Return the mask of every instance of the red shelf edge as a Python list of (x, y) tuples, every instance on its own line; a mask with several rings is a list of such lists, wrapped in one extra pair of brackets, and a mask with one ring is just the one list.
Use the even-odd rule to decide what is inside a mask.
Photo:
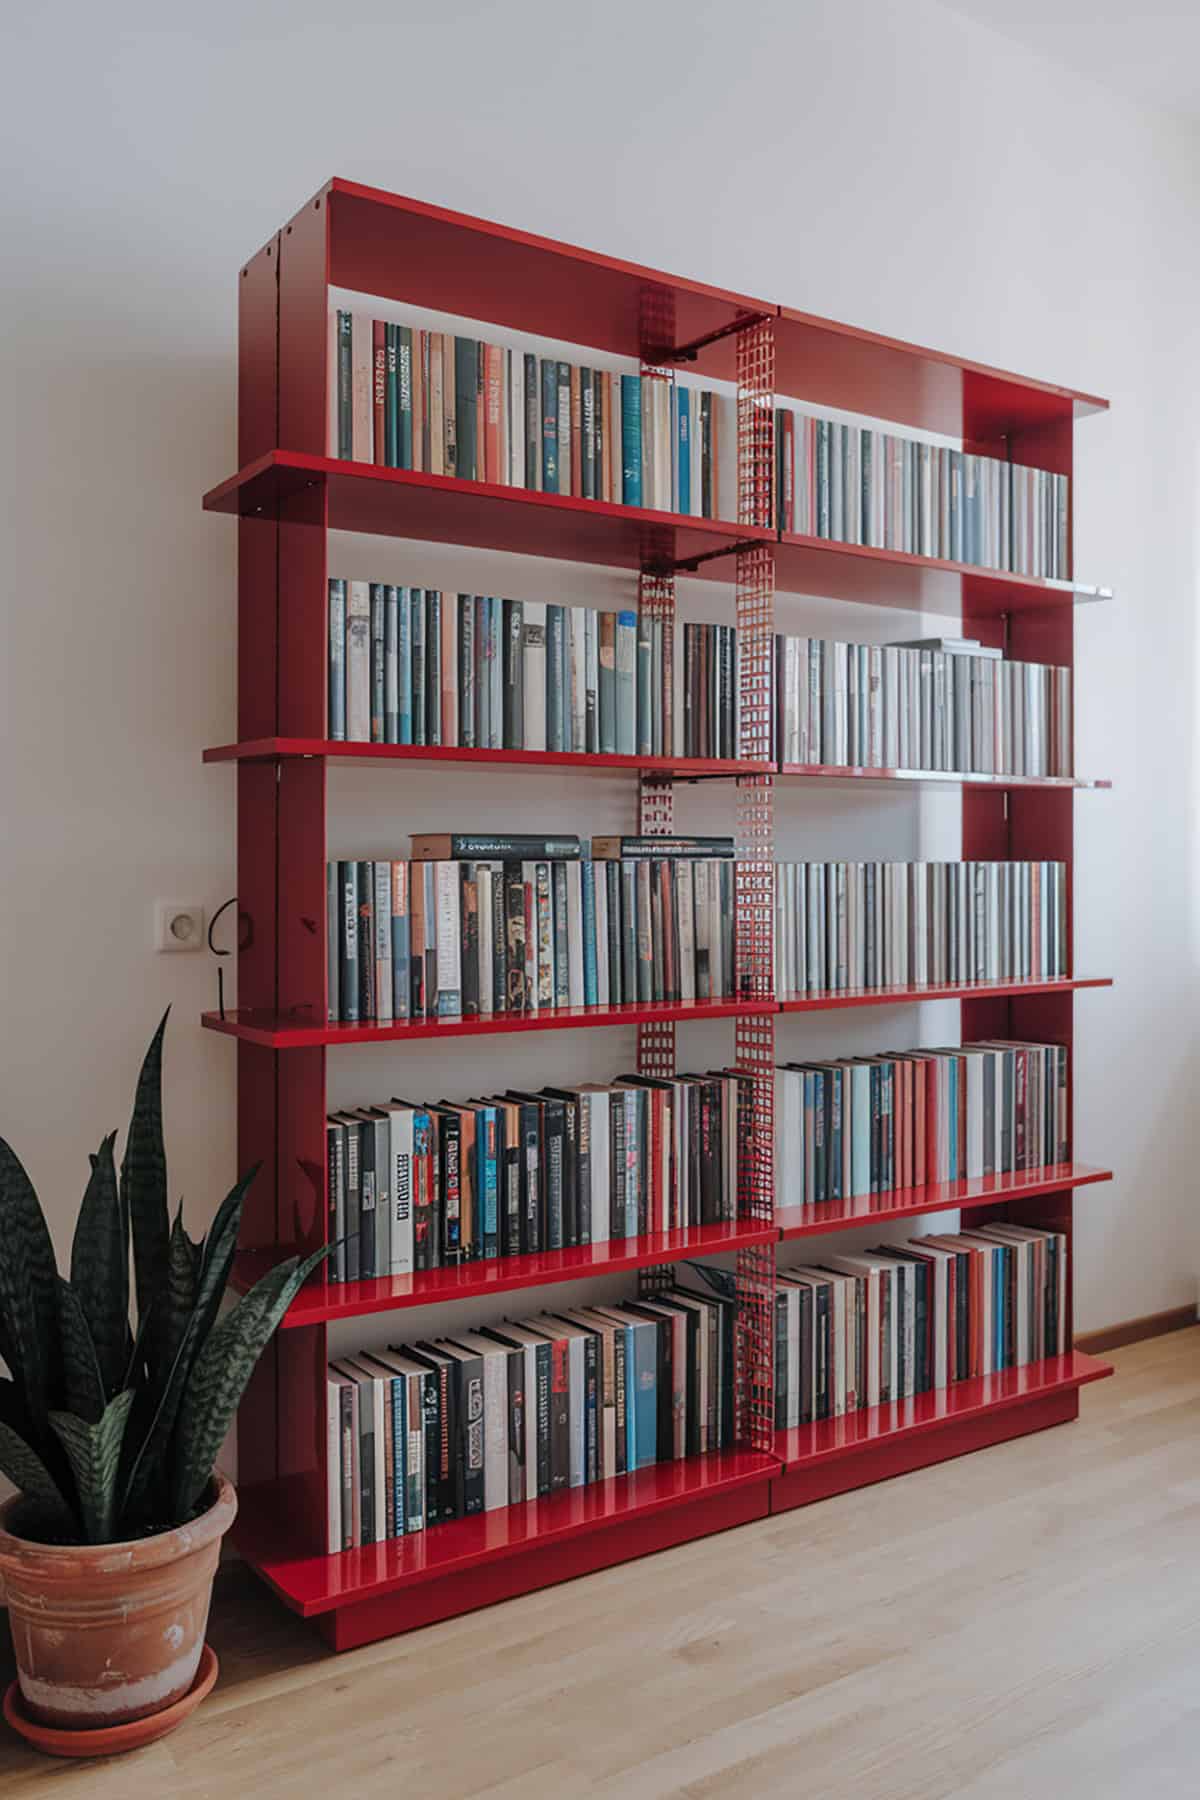
[(438, 1525), (428, 1531), (355, 1550), (312, 1556), (290, 1555), (286, 1537), (288, 1512), (285, 1480), (242, 1491), (234, 1536), (239, 1551), (290, 1608), (309, 1618), (375, 1597), (493, 1564), (530, 1551), (541, 1551), (579, 1538), (619, 1529), (656, 1514), (684, 1509), (740, 1487), (771, 1481), (780, 1471), (774, 1454), (735, 1449), (648, 1467), (536, 1501)]
[(736, 759), (669, 757), (598, 753), (534, 751), (447, 746), (411, 746), (310, 738), (271, 737), (205, 748), (202, 761), (212, 763), (319, 757), (335, 760), (418, 762), (587, 769), (592, 768), (677, 774), (682, 779), (704, 775), (722, 775), (732, 777), (775, 772), (772, 762)]
[[(480, 1260), (460, 1267), (429, 1270), (409, 1276), (339, 1284), (312, 1278), (295, 1298), (281, 1322), (280, 1329), (303, 1328), (346, 1318), (370, 1316), (595, 1278), (682, 1259), (710, 1256), (779, 1240), (776, 1224), (748, 1219), (715, 1226), (700, 1226), (578, 1248)], [(230, 1285), (241, 1294), (289, 1252), (285, 1247), (238, 1251)]]
[[(783, 1242), (938, 1212), (992, 1206), (1112, 1180), (1112, 1170), (1070, 1161), (1033, 1170), (959, 1180), (790, 1207), (776, 1207), (775, 1219)], [(865, 1210), (848, 1212), (856, 1203)]]
[(1039, 980), (990, 981), (909, 987), (859, 989), (780, 997), (778, 1004), (780, 1013), (800, 1013), (877, 1005), (917, 1003), (937, 1000), (1003, 997), (1030, 994), (1050, 994), (1113, 986), (1113, 977), (1067, 977)]
[(869, 1456), (881, 1447), (955, 1426), (965, 1420), (1034, 1404), (1053, 1394), (1065, 1392), (1114, 1374), (1114, 1365), (1073, 1349), (1060, 1356), (960, 1382), (898, 1402), (778, 1431), (774, 1442), (784, 1476), (853, 1456)]
[(268, 1021), (242, 1020), (236, 1009), (230, 1009), (223, 1019), (218, 1012), (205, 1011), (200, 1022), (207, 1028), (273, 1049), (306, 1048), (328, 1045), (437, 1040), (441, 1041), (525, 1031), (584, 1028), (658, 1022), (686, 1023), (695, 1020), (761, 1015), (776, 1012), (774, 1000), (648, 1003), (615, 1008), (548, 1009), (536, 1014), (502, 1014), (483, 1019), (443, 1020), (361, 1025), (283, 1023), (273, 1014)]
[(1025, 776), (993, 773), (951, 772), (930, 770), (877, 768), (845, 765), (785, 763), (778, 764), (777, 771), (781, 776), (810, 779), (910, 782), (987, 788), (997, 790), (1021, 788), (1095, 790), (1112, 788), (1112, 780), (1074, 777)]

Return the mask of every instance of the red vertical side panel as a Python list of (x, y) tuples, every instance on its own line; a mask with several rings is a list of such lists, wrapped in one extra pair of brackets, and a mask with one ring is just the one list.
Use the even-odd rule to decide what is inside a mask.
[(278, 764), (278, 875), (279, 893), (278, 1010), (289, 1018), (322, 1022), (327, 1018), (326, 925), (325, 763), (323, 758), (307, 758)]
[(278, 234), (241, 269), (239, 283), (238, 406), (238, 467), (244, 467), (277, 445), (278, 367), (278, 296), (279, 238)]
[(328, 445), (327, 406), (328, 279), (329, 261), (329, 192), (325, 188), (284, 227), (280, 243), (279, 338), (279, 448), (324, 456)]
[(315, 485), (279, 504), (278, 635), (279, 735), (323, 738), (327, 736), (328, 642), (327, 534), (328, 504), (326, 487)]
[(280, 1332), (276, 1338), (279, 1389), (278, 1434), (279, 1476), (293, 1479), (288, 1494), (300, 1540), (314, 1556), (327, 1549), (326, 1376), (328, 1349), (326, 1328), (323, 1324)]

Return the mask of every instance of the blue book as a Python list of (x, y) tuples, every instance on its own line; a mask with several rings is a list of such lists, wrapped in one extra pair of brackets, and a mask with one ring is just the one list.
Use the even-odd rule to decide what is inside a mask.
[(328, 584), (329, 596), (329, 668), (328, 735), (331, 740), (344, 741), (346, 733), (346, 703), (345, 680), (346, 584), (343, 579), (331, 579)]
[(558, 365), (556, 360), (543, 358), (541, 362), (541, 429), (542, 451), (542, 490), (547, 493), (559, 492), (558, 473)]
[[(409, 1018), (411, 999), (409, 867), (408, 863), (399, 863), (392, 866), (392, 895), (391, 928), (393, 995), (392, 1000), (393, 1019), (397, 1021)], [(396, 910), (399, 899), (401, 910)]]
[(583, 923), (583, 970), (584, 1004), (590, 1006), (598, 1004), (596, 937), (595, 880), (595, 866), (591, 859), (582, 859), (581, 864), (581, 876)]
[(396, 743), (412, 744), (412, 627), (410, 591), (406, 586), (396, 590), (398, 597), (397, 668), (398, 702)]
[(691, 513), (690, 467), (691, 463), (690, 410), (689, 390), (685, 387), (676, 386), (677, 404), (676, 464), (677, 472), (677, 512), (686, 515)]
[(630, 1466), (638, 1468), (655, 1463), (657, 1459), (657, 1348), (658, 1326), (656, 1321), (647, 1320), (634, 1326), (634, 1403), (630, 1410), (634, 1416), (635, 1459)]
[(642, 506), (642, 434), (641, 411), (641, 377), (636, 375), (621, 375), (622, 416), (622, 482), (623, 500), (626, 505)]
[(497, 1133), (497, 1107), (488, 1105), (479, 1108), (477, 1119), (476, 1133), (479, 1173), (479, 1189), (482, 1199), (482, 1253), (485, 1258), (496, 1258), (499, 1254)]

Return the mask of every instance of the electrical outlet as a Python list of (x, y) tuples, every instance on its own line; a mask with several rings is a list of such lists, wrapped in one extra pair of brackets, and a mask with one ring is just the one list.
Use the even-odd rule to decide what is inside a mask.
[(155, 904), (155, 949), (161, 952), (198, 951), (204, 947), (205, 935), (205, 915), (203, 905), (196, 903), (160, 901)]

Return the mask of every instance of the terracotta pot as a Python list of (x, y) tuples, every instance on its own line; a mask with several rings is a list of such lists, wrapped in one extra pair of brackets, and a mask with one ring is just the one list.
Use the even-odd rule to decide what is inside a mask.
[(29, 1714), (46, 1724), (67, 1729), (116, 1725), (148, 1716), (177, 1702), (194, 1683), (204, 1642), (211, 1591), (222, 1539), (235, 1517), (238, 1502), (231, 1482), (217, 1473), (213, 1505), (191, 1524), (148, 1538), (118, 1544), (70, 1546), (43, 1545), (17, 1535), (23, 1502), (19, 1496), (0, 1509), (0, 1574), (9, 1611), (21, 1693)]

